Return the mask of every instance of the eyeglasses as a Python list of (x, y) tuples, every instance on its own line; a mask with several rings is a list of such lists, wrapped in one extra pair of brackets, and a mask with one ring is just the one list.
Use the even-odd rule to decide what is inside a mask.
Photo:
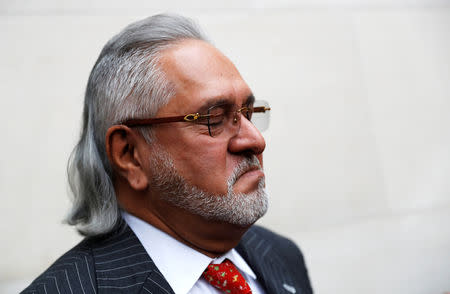
[(233, 104), (222, 104), (211, 107), (203, 114), (197, 113), (193, 113), (180, 116), (140, 119), (130, 119), (122, 122), (122, 124), (129, 127), (146, 126), (156, 124), (178, 122), (186, 122), (193, 123), (204, 126), (208, 128), (208, 132), (211, 137), (215, 137), (226, 134), (233, 136), (239, 132), (240, 126), (241, 115), (251, 122), (257, 127), (259, 131), (263, 131), (268, 128), (270, 119), (270, 114), (269, 112), (271, 109), (266, 101), (258, 100), (249, 105), (241, 108)]

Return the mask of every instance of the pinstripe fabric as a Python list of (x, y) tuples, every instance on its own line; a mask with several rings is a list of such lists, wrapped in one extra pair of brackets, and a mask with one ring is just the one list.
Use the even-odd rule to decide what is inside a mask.
[[(86, 294), (97, 293), (136, 293), (173, 294), (174, 292), (146, 252), (144, 248), (130, 228), (126, 226), (120, 230), (106, 237), (88, 238), (62, 256), (21, 293), (46, 293), (69, 294), (80, 293)], [(302, 255), (299, 250), (292, 242), (262, 228), (253, 226), (246, 234), (236, 249), (250, 265), (268, 293), (294, 293), (290, 287), (288, 292), (283, 284), (294, 288), (297, 293), (307, 294), (312, 293)]]
[(81, 293), (85, 294), (92, 293), (104, 294), (108, 293), (159, 293), (170, 294), (174, 293), (145, 250), (135, 235), (129, 227), (125, 227), (107, 237), (87, 238), (60, 258), (52, 265), (29, 286), (21, 293), (47, 293), (68, 294)]
[(258, 279), (263, 285), (267, 293), (275, 293), (280, 294), (285, 293), (308, 294), (313, 293), (302, 254), (298, 247), (291, 241), (259, 226), (253, 226), (243, 237), (236, 249), (247, 262), (256, 274)]

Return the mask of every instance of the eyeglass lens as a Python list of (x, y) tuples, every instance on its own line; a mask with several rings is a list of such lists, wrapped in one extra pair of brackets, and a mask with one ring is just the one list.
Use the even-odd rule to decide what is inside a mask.
[(212, 107), (208, 111), (208, 116), (205, 122), (207, 124), (209, 133), (212, 137), (225, 136), (235, 136), (239, 131), (241, 123), (240, 120), (244, 118), (252, 122), (261, 132), (266, 130), (269, 126), (270, 116), (269, 106), (266, 101), (258, 100), (252, 105), (244, 107), (238, 109), (236, 106), (226, 105), (220, 105)]

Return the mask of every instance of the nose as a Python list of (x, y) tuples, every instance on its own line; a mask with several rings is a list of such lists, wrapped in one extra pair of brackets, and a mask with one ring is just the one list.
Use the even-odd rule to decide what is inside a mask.
[(259, 130), (255, 126), (253, 123), (244, 117), (240, 117), (240, 128), (238, 132), (235, 136), (231, 138), (229, 142), (228, 147), (229, 152), (234, 153), (249, 153), (257, 155), (262, 154), (266, 146), (264, 138)]

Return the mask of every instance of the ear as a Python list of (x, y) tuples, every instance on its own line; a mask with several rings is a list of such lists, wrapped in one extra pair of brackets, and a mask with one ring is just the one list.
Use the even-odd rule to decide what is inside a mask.
[(116, 174), (121, 177), (135, 190), (145, 190), (148, 186), (148, 180), (143, 159), (146, 158), (143, 153), (144, 152), (144, 148), (143, 144), (146, 144), (144, 139), (131, 129), (122, 125), (114, 125), (107, 130), (106, 139), (106, 150), (108, 158)]

